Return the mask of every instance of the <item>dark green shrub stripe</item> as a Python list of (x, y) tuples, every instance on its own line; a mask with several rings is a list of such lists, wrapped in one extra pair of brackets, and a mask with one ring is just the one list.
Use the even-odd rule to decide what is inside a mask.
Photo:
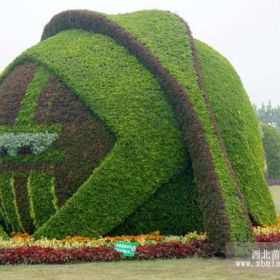
[(263, 143), (266, 157), (267, 171), (267, 177), (270, 179), (276, 179), (280, 178), (280, 133), (278, 129), (271, 126), (263, 123), (261, 126), (263, 134)]
[(12, 181), (16, 198), (16, 201), (19, 215), (21, 219), (22, 224), (24, 231), (31, 234), (32, 233), (34, 228), (32, 218), (31, 220), (30, 212), (29, 207), (30, 209), (30, 205), (28, 197), (27, 184), (28, 174), (22, 173), (16, 173), (13, 177)]
[(1, 192), (0, 194), (0, 220), (3, 221), (5, 216), (3, 205), (3, 204), (1, 196)]
[(2, 226), (6, 228), (7, 229), (9, 229), (9, 226), (7, 222), (6, 212), (5, 214), (3, 207), (2, 208), (1, 194), (0, 196), (0, 227)]
[(0, 239), (4, 239), (4, 240), (9, 238), (8, 234), (6, 232), (0, 224)]
[[(83, 183), (75, 194), (40, 228), (35, 232), (35, 236), (62, 237), (71, 234), (91, 236), (97, 236), (105, 234), (124, 221), (126, 217), (142, 204), (147, 201), (157, 188), (184, 167), (186, 159), (181, 133), (165, 94), (149, 71), (142, 66), (134, 56), (129, 55), (127, 51), (113, 40), (106, 36), (75, 30), (61, 33), (49, 39), (42, 42), (24, 54), (21, 58), (31, 57), (55, 72), (74, 94), (78, 96), (116, 135), (116, 142), (111, 152), (94, 171), (90, 177)], [(76, 53), (69, 57), (69, 51)]]
[(8, 239), (9, 237), (8, 232), (10, 232), (10, 227), (7, 223), (7, 216), (6, 218), (4, 211), (3, 213), (3, 209), (0, 209), (0, 240), (1, 238), (4, 239)]
[[(132, 217), (134, 211), (150, 201), (159, 186), (165, 186), (172, 176), (182, 170), (188, 156), (178, 145), (168, 146), (175, 135), (166, 124), (167, 116), (166, 120), (156, 121), (151, 114), (161, 112), (168, 107), (155, 108), (155, 104), (163, 100), (163, 93), (156, 82), (149, 84), (148, 80), (155, 82), (140, 66), (139, 62), (151, 72), (167, 95), (182, 131), (186, 149), (190, 154), (204, 218), (204, 225), (210, 239), (217, 250), (223, 251), (226, 241), (247, 241), (253, 239), (246, 206), (254, 210), (254, 221), (275, 221), (274, 208), (266, 215), (261, 215), (259, 205), (255, 198), (266, 193), (261, 191), (251, 200), (251, 185), (244, 184), (238, 171), (238, 157), (235, 157), (235, 166), (230, 164), (227, 152), (235, 146), (233, 142), (234, 137), (222, 141), (221, 136), (226, 137), (218, 117), (216, 123), (212, 109), (211, 96), (216, 95), (208, 86), (208, 78), (203, 75), (211, 67), (200, 65), (199, 57), (188, 27), (180, 18), (167, 12), (155, 11), (145, 11), (127, 15), (105, 16), (87, 11), (68, 11), (55, 16), (45, 29), (42, 39), (52, 36), (27, 52), (16, 60), (14, 64), (26, 61), (34, 61), (59, 76), (66, 85), (100, 117), (117, 136), (117, 141), (111, 153), (61, 209), (36, 232), (35, 236), (58, 236), (63, 237), (68, 234), (98, 235), (104, 234), (123, 222), (127, 216)], [(258, 131), (254, 137), (246, 139), (249, 146), (257, 143)], [(256, 171), (260, 179), (263, 165), (258, 160), (255, 166), (259, 167)], [(86, 29), (90, 34), (82, 30), (59, 32), (68, 29)], [(235, 122), (244, 122), (243, 115), (239, 115)], [(245, 171), (254, 170), (249, 168), (242, 166)], [(90, 210), (84, 205), (94, 205)], [(164, 200), (164, 196), (159, 195), (160, 199), (155, 201)], [(266, 207), (272, 201), (269, 196)], [(247, 206), (240, 191), (245, 195)], [(154, 104), (147, 96), (154, 98)], [(252, 122), (254, 129), (258, 127)], [(218, 68), (223, 69), (222, 63)], [(251, 150), (245, 146), (247, 152)], [(109, 37), (115, 40), (114, 44)], [(262, 158), (259, 152), (258, 159)]]
[(234, 170), (239, 183), (240, 189), (244, 196), (250, 214), (255, 224), (270, 224), (275, 223), (276, 217), (276, 212), (272, 198), (263, 176), (263, 169), (264, 161), (262, 143), (257, 118), (239, 78), (236, 72), (227, 60), (221, 55), (205, 44), (196, 40), (195, 44), (198, 54), (202, 73), (209, 102), (217, 120), (218, 126), (225, 144), (228, 156)]
[(14, 232), (22, 232), (23, 228), (21, 220), (19, 214), (17, 206), (15, 193), (14, 188), (14, 182), (13, 178), (11, 174), (2, 174), (0, 177), (0, 190), (1, 198), (3, 205), (3, 209), (9, 223), (11, 227)]
[[(162, 83), (163, 88), (170, 94), (170, 99), (175, 99), (173, 95), (181, 95), (180, 100), (180, 106), (183, 103), (181, 98), (185, 99), (184, 109), (179, 111), (181, 113), (176, 116), (182, 117), (182, 111), (186, 111), (186, 116), (181, 118), (180, 123), (185, 123), (187, 130), (186, 138), (191, 156), (193, 161), (194, 171), (197, 179), (200, 192), (205, 197), (201, 200), (204, 210), (208, 212), (204, 215), (210, 221), (213, 214), (222, 229), (220, 235), (217, 231), (217, 224), (210, 223), (206, 223), (206, 229), (212, 241), (216, 243), (216, 247), (222, 247), (226, 240), (246, 240), (251, 239), (252, 235), (246, 219), (243, 215), (243, 211), (236, 193), (235, 185), (227, 165), (213, 126), (196, 80), (196, 74), (193, 68), (192, 59), (182, 59), (179, 62), (185, 69), (193, 69), (192, 71), (178, 71), (178, 64), (178, 60), (175, 65), (173, 60), (169, 61), (164, 55), (167, 49), (161, 48), (157, 48), (158, 52), (154, 51), (152, 42), (150, 37), (148, 43), (149, 49), (160, 59), (161, 63), (144, 47), (138, 43), (136, 39), (126, 33), (118, 26), (111, 22), (107, 22), (100, 16), (84, 12), (66, 12), (55, 17), (52, 21), (46, 28), (42, 38), (53, 35), (60, 30), (72, 28), (83, 28), (111, 36), (120, 43), (128, 48), (128, 50), (138, 57), (146, 66)], [(184, 52), (179, 52), (188, 57), (191, 53), (191, 49), (190, 40), (187, 41), (186, 30), (184, 30)], [(235, 216), (228, 219), (225, 207), (227, 208), (230, 204), (234, 208)], [(139, 39), (139, 34), (133, 32), (129, 28), (136, 25), (128, 24), (126, 20), (120, 24), (125, 27), (130, 32)], [(169, 69), (184, 87), (183, 89), (165, 69)], [(230, 198), (231, 202), (223, 206), (223, 195)], [(210, 196), (213, 208), (209, 210), (209, 201)], [(203, 163), (206, 154), (208, 157), (207, 164)], [(237, 229), (236, 222), (242, 228), (239, 232)], [(113, 17), (119, 24), (120, 22), (119, 17)], [(135, 31), (143, 30), (142, 25)], [(179, 102), (175, 102), (175, 112)], [(186, 96), (186, 89), (191, 89)], [(224, 189), (221, 195), (220, 190), (221, 187)], [(144, 24), (148, 17), (141, 22)], [(174, 44), (174, 47), (178, 49), (178, 45)], [(161, 62), (166, 68), (162, 68)], [(193, 108), (191, 102), (195, 103)], [(90, 16), (92, 19), (89, 25)], [(187, 66), (183, 62), (188, 62)], [(171, 54), (174, 56), (173, 49)], [(164, 36), (163, 41), (167, 39)], [(199, 119), (195, 120), (197, 115)], [(190, 100), (186, 99), (187, 95)], [(212, 196), (207, 193), (209, 191)]]
[(30, 126), (33, 122), (39, 98), (45, 84), (50, 77), (49, 73), (42, 67), (40, 67), (35, 74), (33, 79), (29, 85), (28, 86), (27, 91), (21, 103), (20, 111), (16, 119), (16, 126)]
[(41, 172), (33, 171), (30, 175), (28, 179), (28, 193), (30, 205), (30, 214), (33, 220), (36, 229), (42, 225), (55, 213), (58, 208), (57, 205), (57, 201), (55, 193), (55, 179), (50, 175), (46, 173)]
[(1, 195), (1, 191), (0, 194), (0, 222), (1, 220), (3, 224), (4, 222), (5, 227), (8, 232), (11, 232), (11, 228), (9, 223), (7, 215), (4, 208), (4, 203)]

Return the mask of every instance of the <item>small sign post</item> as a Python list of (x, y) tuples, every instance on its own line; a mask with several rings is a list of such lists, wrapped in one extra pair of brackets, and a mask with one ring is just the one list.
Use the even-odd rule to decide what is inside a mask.
[(115, 250), (121, 253), (125, 256), (127, 256), (131, 257), (135, 256), (135, 254), (138, 244), (137, 242), (131, 242), (121, 241), (117, 241), (114, 246), (114, 250)]

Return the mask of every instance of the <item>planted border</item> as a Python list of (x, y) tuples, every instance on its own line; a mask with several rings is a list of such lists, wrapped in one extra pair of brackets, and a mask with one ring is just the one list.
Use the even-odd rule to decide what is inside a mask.
[(213, 249), (206, 241), (194, 241), (188, 244), (182, 244), (181, 242), (171, 242), (159, 243), (152, 245), (141, 245), (137, 247), (135, 257), (132, 258), (124, 257), (111, 246), (107, 246), (75, 248), (63, 248), (59, 249), (49, 248), (43, 248), (36, 246), (24, 246), (13, 248), (0, 248), (0, 264), (40, 264), (42, 263), (55, 264), (89, 262), (104, 261), (118, 261), (126, 259), (136, 259), (141, 260), (154, 259), (185, 258), (194, 256), (199, 257), (210, 257), (214, 255)]

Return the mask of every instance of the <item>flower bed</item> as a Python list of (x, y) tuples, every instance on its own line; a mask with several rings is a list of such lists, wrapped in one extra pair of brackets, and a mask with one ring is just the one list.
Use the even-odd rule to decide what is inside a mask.
[[(112, 246), (87, 247), (77, 248), (47, 248), (36, 246), (21, 246), (12, 248), (0, 249), (0, 264), (17, 264), (21, 263), (32, 264), (38, 264), (42, 263), (57, 264), (81, 262), (104, 261), (116, 261), (129, 258), (123, 256), (118, 252), (114, 250)], [(144, 259), (167, 258), (182, 258), (194, 256), (209, 257), (213, 255), (213, 248), (205, 241), (197, 241), (189, 244), (185, 244), (178, 242), (174, 242), (158, 243), (154, 245), (141, 245), (137, 247), (136, 253), (134, 259)]]
[(269, 234), (260, 234), (256, 235), (256, 241), (261, 242), (280, 242), (280, 233), (271, 233)]
[(0, 241), (0, 264), (12, 264), (25, 263), (29, 264), (50, 263), (70, 263), (81, 262), (104, 261), (116, 261), (129, 258), (114, 250), (115, 241), (137, 241), (139, 245), (136, 250), (135, 255), (133, 259), (177, 258), (181, 258), (194, 256), (209, 257), (214, 253), (213, 249), (206, 240), (206, 236), (202, 234), (192, 233), (182, 236), (163, 236), (158, 233), (148, 235), (107, 237), (98, 239), (94, 239), (82, 237), (71, 237), (61, 240), (51, 240), (45, 239), (35, 240), (30, 236), (26, 234), (22, 235), (17, 234), (10, 239)]
[(111, 247), (104, 246), (89, 248), (80, 248), (82, 249), (75, 248), (63, 249), (45, 248), (37, 246), (21, 246), (12, 248), (0, 249), (0, 264), (17, 264), (21, 263), (32, 264), (48, 263), (52, 264), (56, 263), (57, 264), (78, 262), (93, 261), (105, 261), (116, 260), (120, 259), (120, 254), (112, 249)]
[[(131, 235), (126, 235), (111, 237), (105, 237), (97, 239), (79, 236), (69, 237), (61, 240), (51, 239), (42, 239), (36, 240), (31, 236), (27, 234), (15, 234), (8, 240), (0, 240), (0, 264), (17, 264), (21, 263), (32, 264), (38, 264), (43, 263), (56, 264), (99, 261), (117, 261), (127, 259), (139, 259), (174, 258), (182, 258), (195, 256), (206, 257), (210, 257), (214, 255), (214, 251), (211, 245), (207, 242), (207, 238), (206, 234), (196, 233), (198, 232), (189, 233), (184, 236), (168, 236), (160, 235), (160, 232), (155, 232), (151, 234)], [(255, 226), (253, 229), (257, 242), (280, 242), (280, 217), (278, 217), (277, 224), (268, 226)], [(139, 245), (136, 250), (134, 257), (126, 257), (114, 249), (114, 246), (117, 241), (137, 242)]]
[(89, 238), (81, 236), (68, 237), (64, 239), (60, 240), (54, 239), (40, 239), (36, 240), (31, 236), (27, 234), (14, 234), (10, 239), (6, 240), (0, 240), (0, 248), (15, 248), (25, 246), (31, 247), (35, 246), (44, 248), (63, 249), (79, 248), (88, 247), (112, 246), (118, 241), (134, 241), (141, 245), (155, 245), (159, 243), (174, 243), (189, 244), (195, 241), (206, 241), (206, 235), (197, 233), (198, 232), (189, 233), (184, 236), (166, 236), (162, 235), (158, 232), (152, 234), (130, 235), (124, 235), (120, 236), (99, 238), (100, 239), (93, 238)]
[(261, 242), (279, 242), (280, 240), (280, 216), (278, 216), (277, 220), (277, 224), (273, 225), (254, 226), (253, 230), (256, 237), (256, 241)]

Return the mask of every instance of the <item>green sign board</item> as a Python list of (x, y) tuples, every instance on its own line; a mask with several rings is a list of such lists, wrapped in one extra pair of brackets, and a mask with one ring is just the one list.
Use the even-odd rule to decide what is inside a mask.
[(136, 249), (138, 245), (138, 243), (136, 242), (131, 242), (121, 241), (117, 241), (114, 246), (114, 250), (115, 250), (121, 253), (125, 256), (131, 256), (131, 257), (135, 256)]

